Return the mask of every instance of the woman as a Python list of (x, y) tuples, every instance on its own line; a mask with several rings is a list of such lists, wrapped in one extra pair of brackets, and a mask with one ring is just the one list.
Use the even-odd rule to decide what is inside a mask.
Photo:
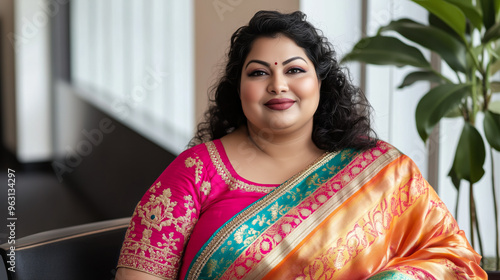
[(261, 11), (233, 34), (225, 72), (215, 89), (215, 98), (189, 149), (182, 153), (161, 175), (138, 204), (126, 234), (118, 265), (117, 279), (442, 279), (486, 279), (486, 274), (478, 265), (480, 257), (470, 246), (451, 215), (410, 159), (388, 144), (376, 139), (370, 127), (370, 107), (362, 93), (350, 83), (339, 67), (330, 44), (305, 18), (301, 11), (290, 14)]

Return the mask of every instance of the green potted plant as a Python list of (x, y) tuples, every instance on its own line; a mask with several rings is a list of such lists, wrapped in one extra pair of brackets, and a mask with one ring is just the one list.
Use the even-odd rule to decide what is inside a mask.
[[(498, 243), (498, 224), (493, 150), (500, 151), (500, 103), (492, 101), (493, 95), (500, 93), (500, 78), (494, 79), (495, 74), (500, 71), (500, 0), (411, 0), (429, 11), (428, 25), (405, 18), (393, 21), (379, 29), (376, 36), (363, 38), (353, 47), (352, 51), (345, 55), (341, 62), (356, 61), (377, 65), (412, 66), (418, 68), (406, 76), (399, 87), (400, 89), (421, 81), (431, 82), (436, 85), (420, 99), (416, 109), (416, 126), (421, 139), (425, 142), (435, 126), (443, 118), (461, 117), (465, 120), (449, 176), (459, 192), (461, 184), (465, 180), (470, 190), (470, 240), (473, 247), (476, 242), (474, 231), (476, 228), (479, 253), (483, 253), (482, 242), (476, 214), (475, 201), (472, 190), (474, 185), (485, 175), (484, 166), (487, 148), (491, 156), (491, 167), (492, 195), (494, 200), (496, 245), (496, 256), (493, 266), (488, 268), (498, 270), (500, 266)], [(448, 77), (433, 69), (430, 63), (418, 48), (404, 42), (396, 37), (387, 35), (396, 33), (424, 49), (428, 49), (438, 55), (452, 69), (453, 77)], [(484, 115), (482, 124), (476, 121), (479, 114)], [(484, 136), (477, 130), (478, 125), (484, 127)]]

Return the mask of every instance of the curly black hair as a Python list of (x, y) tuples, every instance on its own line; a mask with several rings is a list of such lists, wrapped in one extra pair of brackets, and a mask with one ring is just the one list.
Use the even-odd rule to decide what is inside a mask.
[(197, 132), (191, 141), (190, 146), (220, 138), (230, 133), (239, 127), (247, 124), (247, 120), (242, 109), (241, 101), (239, 95), (240, 80), (244, 62), (252, 47), (252, 43), (259, 37), (275, 37), (281, 34), (293, 40), (296, 44), (304, 49), (307, 56), (313, 62), (318, 77), (321, 81), (319, 106), (314, 115), (312, 139), (316, 146), (322, 150), (334, 152), (346, 148), (353, 148), (362, 150), (375, 146), (376, 142), (376, 135), (370, 124), (370, 115), (372, 108), (364, 95), (359, 88), (351, 84), (350, 80), (339, 66), (334, 49), (325, 36), (307, 21), (304, 13), (297, 11), (289, 14), (285, 14), (275, 11), (259, 11), (252, 18), (247, 26), (242, 26), (233, 33), (224, 73), (216, 85), (211, 88), (214, 96), (208, 109), (205, 113), (205, 120), (198, 125)]

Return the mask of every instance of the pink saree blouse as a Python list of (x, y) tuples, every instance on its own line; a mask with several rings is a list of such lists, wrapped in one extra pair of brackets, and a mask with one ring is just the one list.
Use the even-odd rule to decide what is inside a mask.
[(137, 205), (124, 241), (117, 267), (125, 267), (135, 269), (168, 279), (183, 279), (192, 260), (203, 245), (217, 229), (243, 209), (261, 198), (279, 185), (259, 184), (246, 180), (238, 175), (230, 163), (220, 140), (198, 145), (181, 153), (165, 170), (153, 184)]

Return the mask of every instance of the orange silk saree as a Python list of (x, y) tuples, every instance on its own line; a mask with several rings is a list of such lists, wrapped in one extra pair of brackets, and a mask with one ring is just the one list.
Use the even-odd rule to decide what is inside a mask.
[(480, 257), (471, 247), (453, 217), (410, 159), (385, 142), (379, 142), (375, 148), (361, 152), (349, 149), (336, 153), (327, 154), (312, 165), (242, 211), (224, 224), (199, 251), (190, 266), (186, 279), (487, 279), (486, 273), (479, 267)]

